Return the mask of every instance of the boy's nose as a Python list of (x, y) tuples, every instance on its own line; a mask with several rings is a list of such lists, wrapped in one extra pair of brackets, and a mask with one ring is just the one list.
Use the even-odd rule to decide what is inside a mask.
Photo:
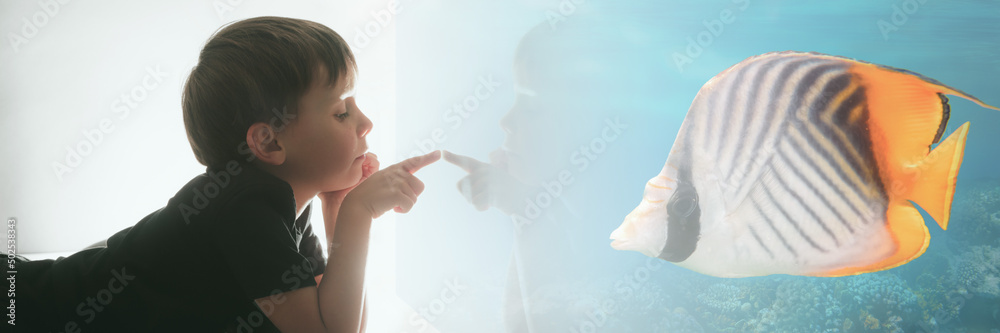
[(359, 138), (363, 138), (372, 130), (373, 124), (371, 121), (357, 105), (354, 96), (349, 97), (345, 100), (348, 104), (347, 108), (348, 107), (355, 116), (353, 116), (357, 121), (357, 133)]
[(370, 119), (366, 116), (359, 110), (358, 113), (362, 119), (360, 121), (358, 128), (358, 135), (362, 138), (366, 136), (373, 128), (373, 124)]
[(506, 135), (510, 135), (516, 127), (516, 121), (518, 117), (517, 113), (521, 112), (517, 106), (513, 106), (500, 120), (500, 126)]

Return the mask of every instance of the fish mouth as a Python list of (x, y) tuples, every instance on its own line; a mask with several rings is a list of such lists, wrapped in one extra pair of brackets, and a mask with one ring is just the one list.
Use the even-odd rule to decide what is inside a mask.
[(624, 225), (618, 228), (611, 233), (610, 238), (612, 240), (611, 247), (617, 250), (625, 250), (628, 243), (628, 238), (625, 234)]

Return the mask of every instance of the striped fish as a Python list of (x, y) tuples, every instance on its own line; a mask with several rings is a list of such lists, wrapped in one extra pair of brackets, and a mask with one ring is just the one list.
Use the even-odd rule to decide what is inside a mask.
[(638, 251), (711, 276), (738, 277), (778, 274), (821, 276), (845, 276), (894, 268), (920, 256), (928, 246), (930, 233), (912, 200), (925, 210), (946, 230), (956, 180), (970, 123), (965, 123), (931, 150), (945, 132), (950, 110), (946, 94), (964, 97), (984, 107), (1000, 110), (956, 89), (909, 71), (818, 53), (778, 52), (748, 58), (715, 76), (702, 87), (692, 103), (662, 171), (646, 184), (643, 199), (611, 236), (614, 249)]

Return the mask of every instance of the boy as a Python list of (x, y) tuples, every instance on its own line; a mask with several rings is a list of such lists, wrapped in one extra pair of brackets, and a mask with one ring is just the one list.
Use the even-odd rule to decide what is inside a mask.
[[(188, 139), (199, 162), (207, 166), (207, 172), (192, 179), (164, 207), (109, 238), (105, 246), (88, 249), (62, 259), (18, 262), (19, 277), (18, 326), (33, 331), (86, 332), (90, 331), (169, 332), (209, 331), (356, 332), (364, 330), (364, 278), (370, 222), (390, 209), (407, 213), (424, 187), (412, 173), (440, 158), (439, 152), (409, 159), (380, 171), (376, 155), (367, 152), (366, 137), (373, 125), (347, 94), (353, 87), (356, 65), (349, 47), (337, 33), (316, 22), (278, 17), (261, 17), (236, 22), (218, 31), (206, 44), (183, 90), (182, 107)], [(329, 245), (328, 261), (324, 261), (319, 241), (308, 222), (311, 198), (320, 196)]]

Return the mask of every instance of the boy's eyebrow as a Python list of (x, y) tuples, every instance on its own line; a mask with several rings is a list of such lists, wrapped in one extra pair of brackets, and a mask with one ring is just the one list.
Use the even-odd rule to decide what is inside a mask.
[(352, 89), (352, 90), (347, 91), (340, 95), (339, 97), (342, 101), (343, 100), (349, 97), (354, 96), (356, 91)]
[(337, 97), (332, 94), (331, 95), (327, 95), (324, 102), (325, 105), (329, 106), (323, 109), (325, 110), (336, 110), (340, 105), (345, 103), (346, 102), (344, 97)]
[(344, 87), (344, 92), (339, 96), (342, 100), (348, 97), (353, 96), (356, 92), (357, 84), (356, 77), (356, 73), (352, 74), (347, 74), (351, 77), (345, 79), (348, 79)]
[(335, 102), (332, 106), (331, 109), (334, 110), (338, 110), (340, 106), (346, 102), (345, 99), (340, 99), (340, 100)]
[(352, 85), (353, 86), (345, 87), (345, 91), (339, 96), (340, 100), (343, 100), (347, 98), (355, 95), (356, 91), (355, 87)]

